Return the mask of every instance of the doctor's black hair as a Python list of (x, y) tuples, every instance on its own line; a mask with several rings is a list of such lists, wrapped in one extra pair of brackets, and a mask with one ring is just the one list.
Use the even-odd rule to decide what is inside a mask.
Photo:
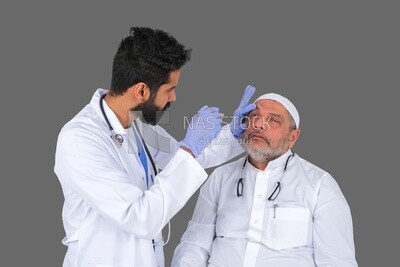
[(130, 27), (130, 35), (122, 39), (113, 61), (111, 86), (110, 90), (113, 95), (121, 95), (130, 87), (139, 82), (145, 82), (150, 88), (153, 95), (161, 85), (169, 82), (169, 75), (171, 71), (178, 70), (187, 62), (190, 60), (191, 53), (191, 49), (187, 49), (172, 36), (168, 33), (158, 29), (153, 29), (146, 27)]

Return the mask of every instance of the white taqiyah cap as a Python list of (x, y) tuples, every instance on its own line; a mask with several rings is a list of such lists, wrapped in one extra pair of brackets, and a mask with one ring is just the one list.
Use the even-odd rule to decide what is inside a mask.
[(278, 94), (274, 93), (268, 93), (263, 95), (262, 95), (256, 99), (254, 103), (259, 100), (264, 100), (262, 99), (268, 100), (268, 99), (277, 101), (285, 107), (293, 118), (297, 128), (299, 128), (300, 119), (299, 114), (296, 108), (292, 102), (286, 98)]

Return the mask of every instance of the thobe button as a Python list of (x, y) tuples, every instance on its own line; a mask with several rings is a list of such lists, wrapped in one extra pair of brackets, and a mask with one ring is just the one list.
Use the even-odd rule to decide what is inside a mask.
[(144, 179), (144, 177), (140, 177), (142, 178), (143, 181)]
[(256, 219), (252, 222), (255, 224), (258, 224), (259, 221)]
[(259, 199), (263, 198), (263, 195), (262, 194), (258, 194), (258, 198), (261, 198)]

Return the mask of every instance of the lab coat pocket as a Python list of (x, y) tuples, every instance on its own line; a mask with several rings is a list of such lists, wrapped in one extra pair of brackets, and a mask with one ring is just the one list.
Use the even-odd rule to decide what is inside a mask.
[(311, 214), (308, 208), (271, 208), (269, 212), (269, 216), (267, 228), (267, 241), (269, 247), (275, 250), (279, 250), (302, 246), (306, 245), (307, 241), (308, 231)]

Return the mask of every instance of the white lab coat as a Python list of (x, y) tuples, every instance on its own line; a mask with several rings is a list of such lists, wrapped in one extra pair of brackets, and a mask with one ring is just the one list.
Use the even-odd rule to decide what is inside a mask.
[[(285, 174), (282, 179), (282, 188), (277, 198), (273, 201), (267, 201), (282, 176), (286, 159), (293, 152), (289, 151), (268, 164), (266, 170), (260, 171), (247, 162), (242, 174), (244, 158), (217, 168), (202, 187), (194, 213), (188, 227), (175, 251), (172, 263), (172, 267), (224, 266), (235, 267), (240, 266), (251, 267), (256, 266), (303, 267), (330, 266), (353, 267), (357, 266), (355, 255), (351, 214), (349, 207), (339, 187), (330, 174), (296, 155), (290, 160)], [(237, 198), (237, 184), (240, 177), (244, 178), (243, 196)]]
[[(62, 128), (58, 138), (55, 162), (55, 171), (60, 181), (65, 199), (62, 215), (66, 236), (62, 242), (69, 247), (62, 266), (101, 266), (105, 267), (152, 266), (164, 266), (162, 245), (153, 247), (153, 238), (156, 243), (162, 241), (161, 231), (170, 219), (184, 206), (187, 201), (206, 179), (207, 175), (203, 168), (217, 165), (241, 153), (242, 149), (234, 139), (228, 127), (224, 127), (217, 138), (219, 142), (209, 146), (196, 160), (190, 154), (179, 148), (179, 143), (159, 126), (140, 125), (145, 139), (157, 167), (163, 170), (154, 178), (154, 185), (150, 184), (147, 190), (144, 169), (138, 157), (135, 139), (130, 129), (123, 129), (116, 116), (103, 100), (104, 109), (111, 124), (117, 134), (121, 134), (125, 140), (119, 148), (110, 137), (110, 131), (101, 112), (99, 103), (101, 94), (106, 94), (106, 90), (98, 89), (87, 106)], [(153, 173), (149, 159), (149, 174)]]

